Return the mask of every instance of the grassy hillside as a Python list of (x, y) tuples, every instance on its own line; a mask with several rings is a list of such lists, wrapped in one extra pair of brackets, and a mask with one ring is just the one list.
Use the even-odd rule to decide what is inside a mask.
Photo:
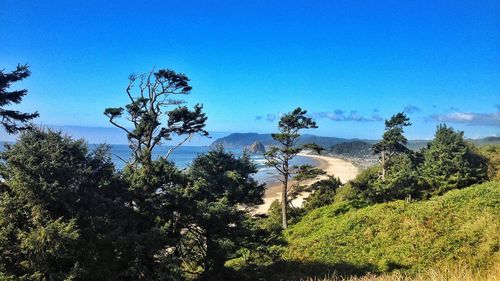
[(453, 265), (465, 264), (473, 270), (481, 270), (489, 267), (500, 258), (500, 182), (496, 181), (473, 186), (460, 190), (455, 190), (430, 200), (410, 203), (403, 201), (397, 201), (375, 205), (359, 209), (353, 208), (349, 202), (336, 203), (313, 211), (286, 232), (286, 238), (289, 243), (284, 255), (289, 262), (296, 263), (325, 265), (331, 270), (336, 270), (347, 273), (384, 272), (400, 269), (409, 274), (435, 268), (441, 268)]
[(316, 278), (307, 278), (300, 281), (480, 281), (496, 281), (500, 280), (500, 263), (497, 263), (495, 267), (485, 271), (474, 271), (464, 266), (453, 267), (438, 270), (430, 269), (415, 276), (410, 275), (399, 272), (387, 273), (378, 275), (376, 274), (369, 274), (362, 276), (342, 276), (334, 274), (326, 277)]

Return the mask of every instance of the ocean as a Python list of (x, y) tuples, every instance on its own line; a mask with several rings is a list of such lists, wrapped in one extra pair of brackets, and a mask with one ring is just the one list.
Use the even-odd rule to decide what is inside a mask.
[[(178, 168), (183, 169), (189, 168), (190, 165), (193, 159), (199, 155), (205, 153), (210, 150), (210, 147), (202, 146), (182, 146), (174, 150), (174, 151), (170, 156), (169, 160), (173, 161)], [(261, 155), (252, 155), (251, 158), (257, 166), (258, 172), (252, 176), (258, 181), (264, 183), (274, 183), (278, 182), (277, 173), (275, 169), (266, 166), (264, 157)], [(124, 161), (119, 158), (121, 158), (126, 160), (130, 158), (131, 154), (130, 148), (126, 145), (111, 145), (111, 158), (117, 169), (122, 169), (125, 165)], [(312, 165), (316, 164), (315, 160), (307, 157), (297, 156), (289, 163), (292, 165), (303, 165), (307, 164)], [(167, 153), (170, 146), (160, 146), (154, 149), (153, 158), (156, 158)], [(238, 156), (241, 156), (243, 152), (241, 149), (230, 149), (226, 150)], [(3, 151), (3, 144), (0, 143), (0, 151)], [(91, 150), (97, 145), (89, 145)]]
[[(211, 148), (204, 146), (181, 146), (172, 153), (169, 158), (178, 168), (183, 169), (189, 168), (192, 160), (200, 154), (208, 152)], [(251, 159), (256, 164), (258, 171), (253, 177), (260, 182), (270, 183), (274, 183), (278, 182), (276, 170), (265, 165), (265, 158), (261, 155), (251, 155)], [(122, 169), (125, 164), (120, 158), (127, 159), (131, 156), (131, 149), (126, 145), (112, 145), (111, 148), (112, 160), (118, 169)], [(292, 165), (303, 165), (307, 164), (312, 165), (316, 164), (315, 160), (307, 157), (297, 156), (289, 163)], [(170, 146), (160, 146), (154, 149), (153, 158), (154, 159), (166, 154)], [(243, 150), (241, 149), (227, 149), (227, 151), (232, 153), (236, 156), (242, 156)]]

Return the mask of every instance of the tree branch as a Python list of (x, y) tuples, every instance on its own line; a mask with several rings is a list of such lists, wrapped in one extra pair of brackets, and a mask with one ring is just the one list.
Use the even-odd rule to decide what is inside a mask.
[(186, 141), (191, 140), (194, 134), (192, 133), (190, 133), (185, 139), (180, 142), (175, 146), (170, 148), (164, 158), (164, 159), (168, 159), (168, 158), (173, 151), (185, 143)]

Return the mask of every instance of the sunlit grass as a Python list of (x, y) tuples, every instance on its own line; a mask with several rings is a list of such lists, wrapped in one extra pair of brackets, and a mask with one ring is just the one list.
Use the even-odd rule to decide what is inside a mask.
[(453, 267), (447, 267), (437, 270), (433, 269), (413, 276), (397, 272), (379, 275), (369, 274), (363, 276), (357, 277), (348, 276), (348, 277), (333, 274), (327, 277), (302, 279), (305, 281), (496, 281), (500, 281), (500, 262), (496, 262), (489, 270), (483, 271), (475, 271), (466, 266), (462, 265)]

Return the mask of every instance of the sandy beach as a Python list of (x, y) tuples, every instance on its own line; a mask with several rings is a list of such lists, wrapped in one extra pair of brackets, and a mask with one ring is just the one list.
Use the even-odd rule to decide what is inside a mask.
[[(355, 178), (359, 172), (359, 169), (351, 163), (345, 160), (328, 156), (308, 154), (307, 152), (302, 152), (297, 155), (313, 159), (317, 163), (316, 166), (326, 171), (327, 175), (333, 175), (340, 178), (341, 182), (345, 183), (350, 180)], [(258, 206), (254, 213), (266, 213), (273, 201), (282, 199), (281, 198), (282, 183), (276, 183), (274, 184), (268, 184), (264, 197), (264, 204)], [(309, 194), (304, 192), (291, 202), (293, 206), (300, 207), (304, 200)], [(311, 181), (304, 183), (307, 184), (311, 184), (327, 176), (323, 176)]]

